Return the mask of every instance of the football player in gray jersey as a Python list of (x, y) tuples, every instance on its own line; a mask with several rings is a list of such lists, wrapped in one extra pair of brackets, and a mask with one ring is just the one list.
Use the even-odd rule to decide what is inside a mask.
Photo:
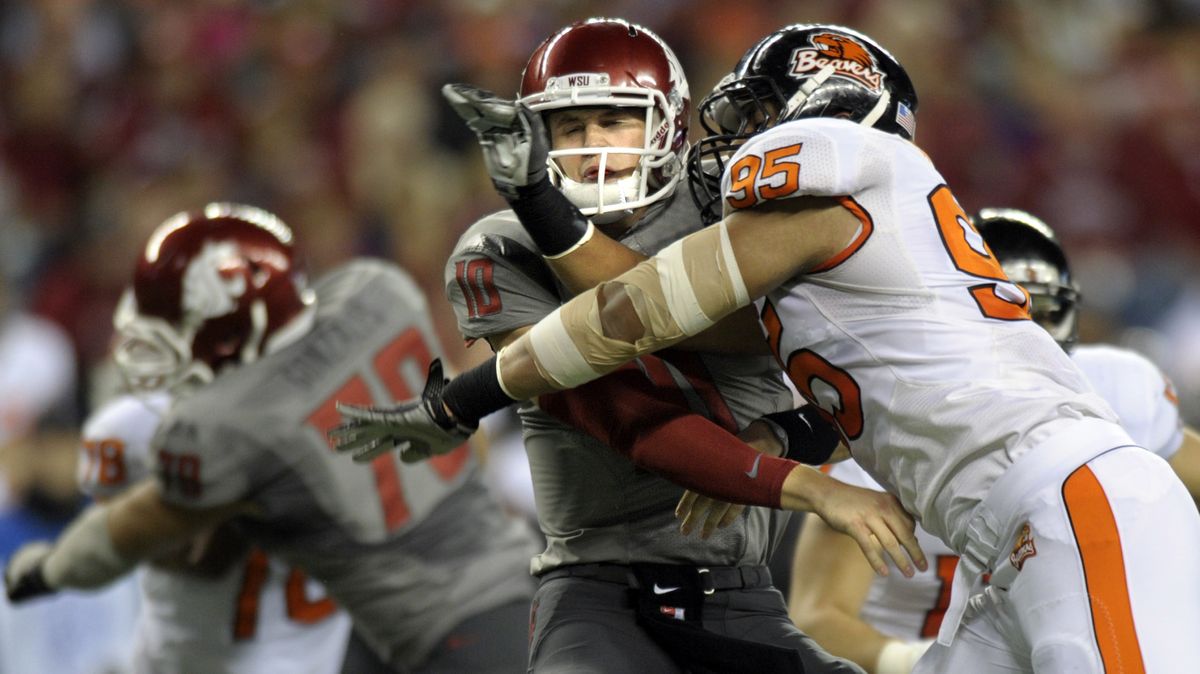
[(465, 445), (428, 463), (401, 467), (393, 454), (363, 466), (336, 456), (325, 432), (338, 421), (335, 400), (384, 403), (412, 396), (439, 350), (421, 292), (410, 278), (395, 266), (377, 261), (356, 261), (335, 269), (307, 290), (294, 262), (292, 232), (277, 218), (256, 208), (211, 203), (200, 212), (179, 214), (163, 223), (149, 238), (116, 319), (124, 340), (116, 353), (119, 366), (137, 380), (166, 382), (181, 393), (156, 433), (157, 478), (81, 515), (55, 544), (31, 544), (13, 556), (4, 575), (9, 596), (14, 602), (61, 589), (98, 587), (131, 570), (137, 562), (219, 523), (233, 520), (249, 539), (320, 580), (352, 617), (359, 634), (380, 659), (398, 671), (520, 671), (525, 667), (528, 608), (533, 588), (525, 566), (536, 547), (525, 525), (506, 516), (482, 484), (472, 450)]
[[(761, 356), (720, 356), (681, 351), (641, 361), (640, 367), (614, 374), (602, 388), (565, 391), (522, 406), (520, 412), (540, 523), (548, 547), (533, 559), (531, 572), (541, 580), (533, 610), (530, 668), (536, 672), (753, 671), (856, 671), (852, 665), (835, 660), (790, 624), (782, 598), (765, 567), (786, 524), (787, 513), (763, 508), (713, 508), (713, 515), (679, 525), (674, 510), (685, 489), (638, 465), (663, 468), (641, 456), (635, 442), (639, 420), (702, 414), (732, 433), (766, 414), (792, 409), (792, 397), (775, 362), (764, 349)], [(572, 24), (549, 38), (532, 54), (521, 81), (522, 101), (544, 116), (550, 139), (548, 168), (555, 184), (601, 229), (641, 255), (650, 255), (701, 225), (698, 210), (686, 189), (676, 189), (686, 148), (689, 88), (673, 52), (655, 35), (641, 26), (609, 19)], [(554, 268), (522, 227), (514, 210), (483, 217), (461, 237), (446, 267), (446, 289), (465, 339), (487, 339), (496, 350), (592, 282), (570, 269)], [(472, 113), (471, 90), (451, 90), (446, 94), (461, 112)], [(699, 538), (686, 533), (697, 526), (704, 532)]]

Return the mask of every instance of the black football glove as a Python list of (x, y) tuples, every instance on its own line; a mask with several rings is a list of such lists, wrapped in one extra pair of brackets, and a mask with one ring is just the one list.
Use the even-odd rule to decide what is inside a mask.
[(27, 544), (18, 549), (9, 560), (4, 572), (4, 584), (8, 600), (14, 604), (38, 597), (55, 593), (56, 589), (49, 585), (44, 577), (43, 566), (54, 546), (40, 541)]
[(399, 449), (402, 461), (412, 463), (451, 451), (466, 441), (475, 430), (453, 420), (445, 410), (442, 398), (444, 390), (449, 381), (444, 376), (440, 359), (435, 359), (430, 366), (427, 380), (421, 397), (390, 407), (362, 406), (338, 403), (337, 408), (344, 422), (327, 433), (338, 451), (350, 453), (355, 462), (367, 462), (392, 449)]

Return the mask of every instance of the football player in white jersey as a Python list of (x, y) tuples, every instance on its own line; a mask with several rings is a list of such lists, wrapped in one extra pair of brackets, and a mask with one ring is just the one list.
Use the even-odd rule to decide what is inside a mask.
[[(836, 25), (791, 25), (762, 39), (701, 105), (701, 119), (712, 132), (691, 156), (692, 185), (710, 188), (713, 225), (676, 243), (625, 274), (577, 296), (486, 363), (423, 399), (373, 414), (349, 413), (342, 434), (365, 436), (344, 446), (356, 450), (382, 436), (410, 454), (444, 451), (461, 428), (513, 401), (583, 384), (633, 359), (707, 330), (758, 298), (765, 336), (799, 391), (837, 423), (856, 461), (930, 531), (961, 556), (937, 644), (918, 663), (917, 671), (1178, 671), (1181, 663), (1200, 662), (1200, 516), (1187, 490), (1165, 461), (1137, 446), (1055, 340), (1029, 318), (1027, 293), (1008, 280), (930, 159), (913, 144), (917, 95), (896, 59), (865, 35)], [(802, 466), (786, 474), (776, 505), (797, 509), (815, 496)], [(588, 227), (576, 227), (575, 241), (562, 255), (594, 255), (616, 244)], [(885, 532), (880, 545), (899, 561), (905, 554)], [(884, 556), (876, 554), (871, 565), (885, 572)], [(575, 220), (536, 225), (570, 228)]]
[[(340, 672), (350, 634), (350, 618), (329, 599), (320, 584), (278, 559), (243, 543), (238, 535), (227, 530), (203, 536), (159, 562), (147, 564), (140, 576), (143, 597), (134, 649), (134, 672), (164, 674), (194, 671), (235, 674), (282, 672), (329, 674)], [(154, 432), (170, 404), (170, 396), (164, 390), (133, 395), (120, 395), (93, 412), (83, 426), (78, 477), (81, 489), (100, 502), (107, 501), (133, 485), (151, 477), (155, 462), (150, 447)], [(209, 545), (226, 549), (204, 549)]]
[[(388, 402), (409, 397), (440, 350), (423, 294), (413, 279), (396, 266), (377, 260), (355, 260), (337, 267), (309, 286), (298, 261), (291, 228), (269, 212), (239, 204), (215, 203), (167, 218), (147, 239), (115, 319), (122, 338), (114, 358), (128, 378), (159, 382), (176, 396), (149, 440), (154, 476), (83, 512), (53, 544), (38, 542), (21, 547), (8, 562), (4, 575), (8, 599), (17, 603), (62, 590), (105, 586), (149, 559), (157, 559), (224, 525), (232, 526), (250, 542), (318, 579), (354, 622), (355, 634), (391, 670), (410, 672), (510, 672), (525, 668), (531, 584), (527, 568), (535, 544), (526, 526), (505, 514), (482, 482), (478, 461), (466, 444), (430, 462), (401, 468), (393, 455), (371, 464), (354, 464), (333, 453), (325, 432), (337, 422), (336, 399)], [(249, 591), (233, 610), (248, 608), (257, 593)], [(260, 565), (247, 582), (259, 584), (268, 568)], [(299, 582), (285, 589), (306, 594), (309, 588)], [(251, 610), (238, 628), (250, 629)]]
[[(910, 578), (878, 577), (863, 563), (854, 543), (817, 520), (807, 522), (797, 543), (792, 575), (804, 581), (792, 584), (788, 606), (796, 623), (834, 653), (853, 660), (875, 674), (907, 673), (936, 636), (948, 603), (950, 586), (959, 557), (943, 543), (918, 527), (918, 538), (931, 561), (929, 569)], [(1196, 468), (1200, 460), (1200, 434), (1182, 423), (1174, 391), (1169, 381), (1153, 363), (1135, 352), (1107, 345), (1077, 345), (1077, 304), (1079, 295), (1064, 252), (1049, 226), (1031, 214), (1013, 209), (983, 209), (971, 219), (1007, 276), (1030, 292), (1032, 318), (1048, 331), (1086, 374), (1094, 389), (1111, 405), (1130, 436), (1141, 446), (1168, 460), (1194, 497), (1197, 492)], [(832, 465), (831, 475), (848, 483), (869, 488), (881, 488), (853, 461)]]

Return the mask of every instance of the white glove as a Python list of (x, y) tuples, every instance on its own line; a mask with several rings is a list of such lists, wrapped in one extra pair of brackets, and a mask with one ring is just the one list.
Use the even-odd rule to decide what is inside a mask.
[(412, 463), (451, 451), (466, 441), (475, 430), (454, 421), (445, 411), (442, 400), (443, 391), (449, 380), (444, 377), (440, 358), (431, 363), (427, 381), (421, 397), (393, 407), (360, 406), (338, 403), (337, 408), (344, 422), (328, 432), (338, 452), (349, 452), (355, 462), (367, 462), (392, 449), (399, 449), (402, 462)]
[(455, 111), (477, 135), (484, 154), (485, 164), (495, 186), (506, 197), (513, 198), (517, 197), (516, 188), (536, 184), (547, 176), (548, 137), (540, 115), (519, 102), (499, 98), (490, 92), (468, 84), (452, 83), (443, 86), (442, 93)]
[(9, 600), (14, 604), (40, 596), (54, 593), (56, 590), (47, 583), (43, 571), (44, 562), (53, 549), (52, 545), (42, 540), (24, 545), (15, 552), (9, 560), (4, 572), (4, 585)]

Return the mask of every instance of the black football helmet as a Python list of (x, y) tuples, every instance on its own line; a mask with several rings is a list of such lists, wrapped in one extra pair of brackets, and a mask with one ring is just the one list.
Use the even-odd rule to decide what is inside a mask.
[(891, 54), (866, 36), (845, 27), (820, 24), (794, 24), (773, 32), (744, 54), (732, 72), (724, 77), (699, 106), (700, 121), (708, 135), (696, 145), (689, 159), (689, 177), (698, 206), (709, 224), (721, 218), (720, 183), (727, 159), (748, 137), (784, 122), (811, 117), (840, 117), (912, 140), (915, 134), (917, 94), (905, 70)]
[(1069, 351), (1078, 340), (1078, 305), (1080, 293), (1071, 273), (1066, 256), (1052, 229), (1037, 217), (1017, 209), (984, 208), (972, 217), (974, 225), (1011, 281), (1020, 285), (1029, 292), (1031, 300), (1031, 317), (1050, 333), (1063, 348)]

